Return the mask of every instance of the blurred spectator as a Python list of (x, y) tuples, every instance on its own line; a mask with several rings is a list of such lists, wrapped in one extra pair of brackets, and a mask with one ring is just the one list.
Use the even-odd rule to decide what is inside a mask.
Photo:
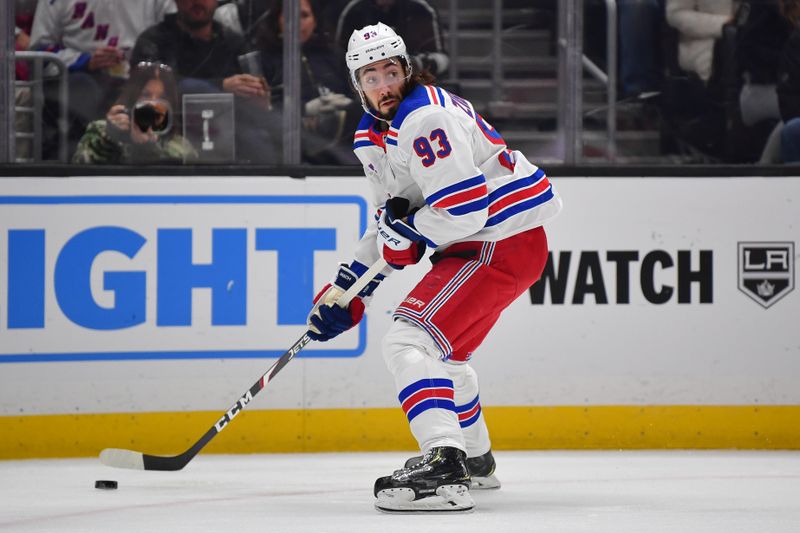
[(666, 18), (668, 23), (679, 32), (678, 55), (679, 64), (684, 70), (695, 73), (706, 83), (711, 76), (715, 40), (722, 36), (723, 25), (733, 20), (734, 8), (734, 0), (667, 0), (666, 7)]
[(213, 16), (218, 4), (217, 0), (176, 0), (178, 12), (165, 17), (163, 21), (142, 33), (137, 40), (131, 58), (132, 62), (149, 61), (159, 61), (172, 67), (178, 79), (181, 92), (212, 92), (221, 90), (245, 97), (266, 97), (264, 82), (251, 75), (241, 74), (237, 58), (243, 51), (243, 38), (214, 20)]
[(268, 121), (266, 114), (269, 107), (269, 88), (264, 79), (257, 75), (242, 73), (238, 59), (245, 51), (243, 37), (213, 19), (218, 4), (218, 0), (176, 0), (177, 13), (166, 16), (162, 22), (146, 30), (136, 42), (132, 55), (132, 61), (158, 61), (172, 67), (178, 80), (179, 92), (185, 94), (228, 92), (236, 96), (236, 127), (237, 158), (243, 162), (264, 163), (275, 163), (275, 153), (273, 144), (263, 124)]
[(738, 98), (738, 87), (734, 96), (729, 95), (731, 78), (733, 42), (722, 39), (724, 29), (734, 20), (734, 2), (730, 0), (667, 0), (665, 8), (667, 22), (675, 39), (670, 41), (674, 48), (666, 50), (667, 62), (672, 68), (662, 88), (662, 115), (667, 129), (672, 131), (682, 150), (686, 150), (694, 157), (698, 157), (707, 162), (709, 157), (712, 161), (724, 159), (726, 152), (726, 136), (729, 114), (727, 102)]
[(179, 118), (175, 111), (178, 105), (177, 87), (170, 68), (161, 64), (143, 63), (133, 68), (118, 100), (108, 111), (105, 118), (90, 123), (78, 146), (73, 158), (73, 163), (86, 164), (152, 164), (179, 163), (196, 156), (195, 149), (180, 135)]
[(133, 2), (120, 2), (113, 0), (48, 0), (38, 2), (31, 38), (33, 49), (55, 52), (68, 66), (71, 71), (103, 72), (116, 77), (124, 77), (128, 67), (126, 58), (138, 35), (148, 27), (161, 21), (167, 13), (175, 10), (173, 0), (140, 0)]
[(703, 154), (728, 163), (755, 162), (761, 157), (765, 143), (779, 118), (775, 87), (779, 58), (791, 28), (781, 15), (779, 0), (755, 0), (748, 2), (714, 2), (667, 0), (667, 21), (678, 30), (678, 61), (684, 77), (672, 79), (681, 90), (667, 90), (668, 95), (663, 98), (666, 119), (675, 123), (680, 138)]
[(738, 2), (733, 19), (723, 27), (723, 37), (715, 42), (711, 77), (707, 84), (707, 95), (715, 101), (708, 105), (721, 109), (724, 135), (720, 157), (726, 163), (749, 163), (761, 160), (776, 124), (780, 119), (776, 89), (777, 73), (780, 55), (792, 28), (781, 15), (779, 0), (752, 0), (748, 2)]
[[(36, 8), (37, 0), (15, 0), (15, 8), (14, 12), (15, 18), (15, 51), (22, 51), (29, 50), (31, 41), (30, 37), (33, 19)], [(16, 68), (16, 79), (25, 80), (29, 79), (28, 65), (23, 62), (17, 62), (15, 66)]]
[[(29, 49), (31, 28), (37, 0), (15, 0), (15, 51), (25, 51)], [(14, 87), (15, 106), (22, 108), (31, 107), (33, 102), (32, 93), (30, 87)], [(15, 132), (24, 133), (33, 133), (33, 122), (31, 113), (16, 112), (15, 117)], [(31, 139), (20, 137), (16, 139), (16, 157), (21, 160), (26, 160), (30, 158), (33, 152), (33, 145)], [(15, 66), (15, 79), (19, 81), (28, 81), (30, 76), (29, 65), (23, 61), (16, 61)]]
[(782, 12), (794, 29), (784, 49), (779, 69), (779, 77), (777, 89), (781, 116), (784, 123), (780, 138), (780, 148), (781, 160), (785, 163), (795, 164), (800, 162), (800, 6), (796, 0), (783, 0), (782, 5)]
[[(128, 74), (128, 53), (138, 35), (147, 27), (160, 21), (167, 12), (175, 10), (173, 0), (143, 0), (131, 1), (103, 0), (43, 0), (38, 3), (33, 22), (31, 37), (31, 49), (54, 52), (68, 67), (69, 110), (76, 122), (71, 129), (73, 134), (82, 132), (88, 122), (99, 117), (116, 97), (121, 86)], [(57, 101), (55, 94), (48, 94), (48, 99)]]
[[(341, 57), (320, 33), (317, 15), (320, 11), (317, 0), (300, 0), (301, 86), (301, 98), (303, 120), (302, 155), (304, 162), (322, 164), (356, 164), (352, 151), (351, 137), (360, 114), (360, 107), (348, 96), (347, 73), (343, 71)], [(272, 92), (273, 105), (280, 108), (283, 98), (283, 42), (284, 20), (282, 9), (282, 0), (273, 0), (269, 13), (258, 35), (261, 50), (263, 71)]]
[(747, 126), (753, 126), (763, 120), (780, 120), (780, 115), (776, 87), (780, 63), (784, 48), (793, 29), (792, 23), (782, 15), (781, 0), (756, 0), (740, 4), (736, 17), (737, 34), (736, 39), (736, 58), (742, 86), (739, 96), (739, 103), (742, 121)]
[(434, 75), (441, 76), (448, 68), (449, 58), (445, 51), (442, 40), (442, 33), (438, 14), (434, 7), (424, 0), (352, 0), (343, 9), (338, 19), (335, 40), (341, 50), (347, 50), (347, 43), (352, 33), (356, 29), (381, 22), (393, 28), (399, 34), (403, 35), (408, 50), (417, 69), (426, 68)]
[[(664, 0), (617, 0), (618, 84), (619, 97), (627, 99), (651, 97), (660, 90), (662, 79), (662, 38), (665, 21), (664, 8)], [(607, 3), (603, 0), (583, 0), (584, 14), (584, 54), (601, 69), (607, 69)]]
[(664, 0), (618, 0), (620, 75), (621, 96), (627, 98), (660, 91), (661, 79), (661, 62), (660, 57), (662, 26), (664, 22)]
[(779, 4), (782, 15), (793, 29), (800, 27), (800, 1), (796, 0), (780, 0)]
[(224, 3), (222, 1), (214, 14), (214, 19), (243, 37), (249, 50), (252, 37), (254, 36), (255, 30), (264, 19), (268, 12), (269, 0), (230, 0)]

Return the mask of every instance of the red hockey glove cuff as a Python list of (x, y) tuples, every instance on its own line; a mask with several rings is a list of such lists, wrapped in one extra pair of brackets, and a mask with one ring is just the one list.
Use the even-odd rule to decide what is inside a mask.
[(401, 269), (405, 266), (415, 264), (421, 260), (426, 250), (426, 242), (423, 236), (412, 227), (401, 219), (393, 219), (388, 209), (380, 213), (377, 225), (377, 231), (378, 237), (377, 241), (379, 252), (389, 265), (396, 269)]

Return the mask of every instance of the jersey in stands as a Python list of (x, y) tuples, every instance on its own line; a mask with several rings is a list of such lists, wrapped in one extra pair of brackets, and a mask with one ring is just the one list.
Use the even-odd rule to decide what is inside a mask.
[(31, 39), (31, 50), (55, 52), (70, 70), (81, 70), (86, 67), (93, 51), (99, 47), (108, 46), (114, 47), (126, 52), (132, 48), (139, 34), (149, 27), (161, 21), (166, 13), (175, 11), (174, 0), (40, 0), (34, 18)]

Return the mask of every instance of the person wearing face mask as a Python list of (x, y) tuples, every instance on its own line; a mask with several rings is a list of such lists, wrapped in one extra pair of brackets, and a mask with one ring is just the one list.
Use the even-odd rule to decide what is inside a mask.
[[(419, 262), (430, 247), (432, 267), (395, 309), (393, 322), (382, 344), (383, 358), (393, 378), (397, 397), (422, 452), (392, 474), (375, 480), (376, 508), (386, 512), (443, 511), (468, 511), (474, 507), (469, 488), (499, 488), (488, 430), (481, 411), (477, 375), (468, 362), (506, 308), (541, 277), (549, 252), (543, 225), (561, 212), (561, 201), (544, 172), (518, 151), (509, 149), (499, 132), (478, 114), (470, 102), (435, 85), (431, 73), (414, 71), (402, 37), (382, 22), (355, 30), (349, 39), (346, 60), (352, 83), (365, 112), (355, 134), (353, 146), (370, 184), (376, 216), (358, 244), (353, 261), (342, 264), (333, 280), (318, 293), (308, 317), (309, 338), (327, 342), (357, 324), (363, 316), (366, 302), (388, 274)], [(389, 265), (344, 308), (335, 302), (353, 283), (381, 258)]]
[[(300, 23), (299, 27), (300, 53), (300, 78), (301, 82), (300, 99), (302, 107), (303, 129), (301, 154), (304, 162), (319, 164), (358, 164), (350, 147), (349, 134), (357, 123), (359, 106), (347, 94), (349, 90), (344, 72), (340, 67), (340, 59), (321, 30), (318, 17), (321, 10), (317, 0), (300, 0)], [(257, 47), (261, 54), (264, 75), (271, 90), (272, 106), (279, 110), (283, 103), (283, 45), (284, 21), (282, 0), (273, 0), (268, 14), (259, 30)]]
[(144, 62), (132, 69), (130, 77), (117, 101), (108, 111), (105, 118), (90, 123), (80, 140), (72, 161), (78, 164), (177, 164), (196, 157), (196, 151), (179, 133), (180, 129), (175, 111), (178, 102), (176, 84), (169, 66)]

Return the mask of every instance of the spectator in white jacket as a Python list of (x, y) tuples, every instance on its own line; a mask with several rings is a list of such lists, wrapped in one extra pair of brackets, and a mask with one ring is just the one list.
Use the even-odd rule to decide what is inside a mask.
[(676, 29), (679, 33), (679, 41), (678, 58), (681, 68), (690, 72), (695, 72), (705, 83), (709, 80), (712, 71), (713, 55), (715, 40), (721, 37), (724, 25), (732, 20), (738, 3), (733, 0), (667, 0), (666, 7), (666, 17), (668, 24)]

